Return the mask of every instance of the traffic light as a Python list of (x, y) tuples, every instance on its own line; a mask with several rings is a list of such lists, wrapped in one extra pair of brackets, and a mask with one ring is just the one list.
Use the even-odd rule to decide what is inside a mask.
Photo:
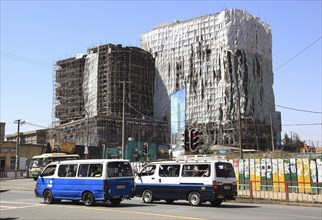
[(186, 152), (189, 148), (189, 131), (187, 129), (183, 132), (185, 133), (181, 133), (180, 138), (180, 146), (184, 148)]
[(202, 131), (199, 131), (198, 138), (199, 136), (199, 141), (198, 139), (199, 144), (197, 145), (201, 146), (204, 145), (205, 136), (204, 135)]
[(199, 131), (198, 131), (194, 129), (190, 129), (190, 143), (189, 141), (190, 146), (190, 150), (193, 152), (197, 151), (196, 150), (199, 146)]
[(149, 144), (145, 143), (143, 145), (143, 154), (146, 155), (147, 155), (148, 151), (148, 145)]

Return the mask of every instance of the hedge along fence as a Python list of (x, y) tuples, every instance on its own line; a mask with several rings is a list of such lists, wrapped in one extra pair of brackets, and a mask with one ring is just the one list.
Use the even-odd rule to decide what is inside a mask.
[[(271, 159), (268, 158), (264, 159), (235, 159), (229, 161), (233, 164), (238, 182), (238, 189), (243, 190), (248, 190), (252, 187), (252, 191), (262, 191), (285, 192), (285, 189), (290, 192), (294, 192), (294, 188), (297, 193), (322, 193), (322, 159), (320, 158), (315, 159), (305, 158), (279, 159)], [(287, 187), (285, 187), (285, 183), (287, 183)], [(252, 181), (252, 186), (249, 185)]]

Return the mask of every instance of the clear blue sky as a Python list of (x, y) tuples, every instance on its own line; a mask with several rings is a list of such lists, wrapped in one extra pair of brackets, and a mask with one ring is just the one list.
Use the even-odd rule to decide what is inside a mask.
[[(87, 53), (87, 48), (107, 43), (140, 46), (140, 34), (149, 31), (156, 25), (173, 22), (175, 20), (184, 20), (233, 8), (243, 9), (272, 26), (273, 44), (273, 69), (285, 64), (274, 72), (274, 90), (276, 105), (302, 110), (317, 112), (322, 112), (321, 97), (321, 19), (321, 0), (309, 1), (206, 1), (199, 0), (183, 1), (23, 1), (1, 0), (1, 122), (6, 122), (6, 134), (11, 134), (17, 132), (17, 125), (13, 122), (18, 119), (46, 127), (51, 126), (52, 115), (53, 85), (53, 70), (51, 66), (55, 61), (73, 56), (79, 53)], [(312, 113), (276, 107), (282, 114), (282, 135), (286, 134), (297, 133), (301, 139), (311, 143), (322, 145), (322, 114)], [(39, 129), (41, 127), (23, 125), (20, 131), (29, 131)], [(319, 38), (317, 42), (300, 54), (300, 52)], [(299, 55), (286, 64), (286, 62), (298, 54)], [(321, 124), (319, 125), (305, 125), (307, 124)]]

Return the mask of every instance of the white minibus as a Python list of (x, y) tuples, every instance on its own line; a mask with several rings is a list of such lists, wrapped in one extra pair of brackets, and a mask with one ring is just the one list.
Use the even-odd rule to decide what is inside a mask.
[(129, 199), (134, 197), (134, 179), (131, 165), (127, 160), (117, 159), (93, 159), (89, 160), (76, 160), (53, 162), (46, 166), (46, 167), (39, 176), (34, 190), (36, 197), (40, 197), (44, 198), (44, 202), (48, 204), (61, 200), (70, 200), (74, 202), (82, 201), (85, 205), (89, 206), (95, 204), (96, 201), (110, 201), (114, 205), (119, 205), (123, 199)]
[(29, 177), (34, 178), (34, 180), (37, 180), (38, 177), (41, 172), (49, 163), (57, 161), (68, 160), (75, 160), (80, 159), (80, 156), (77, 154), (56, 153), (46, 153), (44, 154), (39, 155), (32, 157), (32, 158), (29, 165)]
[(188, 159), (173, 161), (152, 162), (143, 167), (135, 179), (136, 185), (136, 196), (142, 197), (144, 203), (150, 203), (159, 200), (164, 200), (168, 203), (172, 203), (176, 200), (185, 200), (189, 201), (190, 205), (196, 206), (208, 201), (214, 206), (220, 206), (223, 201), (234, 200), (237, 193), (236, 176), (232, 164), (227, 161), (222, 161), (204, 157), (205, 158)]

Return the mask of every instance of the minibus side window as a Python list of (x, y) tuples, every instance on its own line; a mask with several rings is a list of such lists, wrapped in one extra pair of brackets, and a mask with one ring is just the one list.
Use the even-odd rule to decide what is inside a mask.
[(67, 165), (61, 165), (59, 166), (58, 175), (60, 177), (65, 177), (67, 174), (67, 170), (66, 172), (67, 168)]
[(78, 176), (81, 177), (87, 177), (88, 173), (89, 164), (80, 164), (78, 172)]
[(100, 177), (102, 174), (102, 164), (81, 164), (79, 167), (78, 176), (81, 177)]
[(67, 170), (66, 178), (67, 177), (75, 177), (76, 175), (77, 168), (77, 164), (73, 164), (75, 165), (68, 165)]
[(48, 166), (42, 173), (42, 176), (50, 176), (54, 175), (56, 167), (56, 165), (50, 165), (52, 166)]
[(189, 165), (183, 165), (183, 169), (182, 176), (185, 177), (208, 177), (210, 176), (211, 168), (209, 164), (191, 164)]
[(71, 165), (60, 165), (58, 172), (58, 176), (61, 177), (75, 177), (76, 175), (77, 165), (75, 164)]
[(179, 176), (180, 166), (181, 165), (160, 165), (159, 169), (159, 173), (160, 177), (177, 177)]
[(102, 174), (102, 165), (100, 164), (91, 164), (90, 167), (89, 171), (90, 169), (89, 176), (92, 177), (100, 177)]

